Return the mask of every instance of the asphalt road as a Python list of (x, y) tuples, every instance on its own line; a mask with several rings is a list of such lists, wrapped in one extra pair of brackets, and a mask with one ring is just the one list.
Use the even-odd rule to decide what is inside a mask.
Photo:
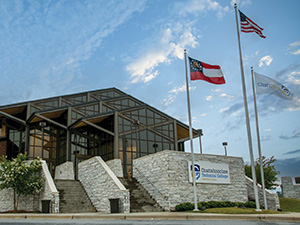
[(80, 219), (72, 220), (65, 220), (67, 219), (59, 220), (53, 219), (49, 220), (43, 219), (44, 220), (36, 219), (0, 219), (0, 225), (69, 225), (73, 224), (78, 225), (133, 225), (294, 225), (300, 223), (288, 222), (284, 222), (262, 221), (249, 221), (227, 220), (195, 220), (191, 221), (187, 220), (97, 220), (99, 219), (91, 220)]

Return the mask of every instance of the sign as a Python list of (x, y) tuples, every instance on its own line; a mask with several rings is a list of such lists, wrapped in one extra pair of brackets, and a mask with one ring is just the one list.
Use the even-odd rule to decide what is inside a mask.
[[(199, 161), (194, 163), (195, 169), (196, 179), (196, 183), (209, 183), (226, 184), (230, 184), (229, 164), (215, 163), (214, 163), (207, 161)], [(190, 160), (188, 163), (189, 178), (189, 182), (193, 182), (193, 181), (192, 174), (193, 176), (192, 167), (192, 163)]]

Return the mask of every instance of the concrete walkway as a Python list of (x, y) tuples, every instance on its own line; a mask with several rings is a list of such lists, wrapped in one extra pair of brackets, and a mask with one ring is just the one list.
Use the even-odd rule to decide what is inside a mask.
[(3, 219), (53, 219), (82, 219), (121, 220), (236, 220), (259, 221), (277, 221), (296, 222), (300, 222), (300, 213), (271, 214), (215, 214), (195, 213), (173, 212), (155, 212), (151, 213), (133, 213), (125, 214), (121, 213), (115, 214), (91, 213), (79, 213), (61, 214), (63, 213), (55, 214), (46, 214), (22, 213), (18, 214), (6, 213), (0, 213), (0, 220)]

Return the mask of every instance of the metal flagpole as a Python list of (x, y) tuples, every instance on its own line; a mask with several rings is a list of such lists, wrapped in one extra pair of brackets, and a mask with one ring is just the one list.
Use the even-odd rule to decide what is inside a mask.
[(188, 76), (187, 65), (186, 48), (184, 51), (185, 61), (186, 77), (186, 81), (187, 99), (188, 110), (189, 124), (189, 128), (190, 144), (192, 159), (192, 169), (193, 177), (192, 175), (193, 181), (193, 185), (194, 203), (194, 211), (199, 211), (198, 208), (197, 201), (196, 184), (196, 177), (194, 163), (194, 159), (193, 142), (192, 138), (193, 136), (192, 129), (192, 125), (191, 112), (190, 105), (189, 88), (189, 82)]
[(239, 48), (240, 64), (241, 74), (243, 93), (244, 103), (246, 122), (247, 129), (248, 141), (249, 149), (252, 172), (253, 182), (254, 193), (256, 205), (256, 211), (261, 211), (259, 205), (258, 197), (257, 182), (254, 164), (253, 150), (252, 145), (251, 131), (250, 127), (249, 116), (247, 101), (244, 73), (242, 55), (241, 51), (240, 36), (238, 22), (237, 10), (237, 6), (235, 2), (234, 6), (235, 8), (236, 24), (237, 28), (238, 44)]
[(252, 83), (253, 94), (254, 102), (255, 117), (256, 121), (257, 140), (258, 144), (259, 160), (260, 165), (261, 179), (263, 191), (264, 202), (264, 206), (266, 210), (268, 209), (267, 204), (266, 194), (265, 189), (265, 185), (264, 172), (262, 162), (261, 146), (260, 141), (260, 137), (258, 121), (257, 105), (256, 100), (255, 87), (254, 80), (253, 67), (251, 67)]

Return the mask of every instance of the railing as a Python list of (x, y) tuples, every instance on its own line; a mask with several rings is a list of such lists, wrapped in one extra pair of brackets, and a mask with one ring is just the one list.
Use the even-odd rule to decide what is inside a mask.
[[(49, 171), (46, 161), (42, 160), (41, 159), (42, 165), (42, 170), (44, 174), (45, 178), (45, 183), (46, 181), (49, 187), (49, 190), (51, 194), (52, 200), (51, 198), (52, 210), (51, 208), (52, 213), (59, 213), (59, 193), (55, 185), (52, 177)], [(45, 192), (44, 194), (46, 194)], [(46, 183), (45, 184), (46, 186)]]
[[(163, 199), (169, 201), (169, 197), (161, 193), (155, 185), (136, 167), (138, 166), (133, 166), (136, 170), (140, 174), (144, 177), (148, 184), (149, 183), (154, 189), (155, 190), (161, 195)], [(170, 207), (170, 201), (169, 203), (169, 209)]]

